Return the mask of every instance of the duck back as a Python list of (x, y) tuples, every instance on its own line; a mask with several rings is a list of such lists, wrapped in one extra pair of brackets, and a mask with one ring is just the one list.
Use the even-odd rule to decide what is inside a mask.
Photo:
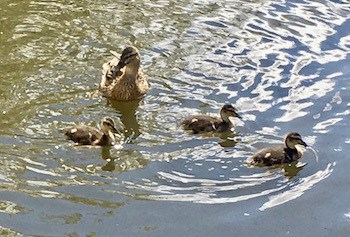
[(184, 128), (186, 130), (191, 130), (194, 132), (192, 133), (211, 132), (216, 131), (218, 132), (224, 128), (224, 123), (221, 119), (213, 117), (206, 115), (196, 115), (188, 118), (182, 121), (181, 124)]
[(277, 147), (273, 147), (265, 148), (259, 151), (251, 157), (251, 162), (255, 164), (261, 164), (271, 166), (269, 165), (278, 164), (289, 163), (294, 161), (300, 158), (301, 154), (295, 149), (288, 148), (284, 146), (275, 146)]
[(64, 134), (66, 135), (67, 139), (71, 140), (80, 145), (93, 145), (94, 142), (99, 139), (103, 136), (103, 133), (97, 129), (96, 128), (84, 125), (77, 125), (79, 126), (74, 126), (68, 127), (64, 129)]

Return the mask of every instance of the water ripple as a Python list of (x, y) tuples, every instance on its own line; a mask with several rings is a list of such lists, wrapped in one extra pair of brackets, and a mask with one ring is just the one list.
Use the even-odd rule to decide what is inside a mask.
[[(154, 202), (142, 202), (119, 209), (115, 215), (114, 210), (135, 200), (190, 202), (209, 204), (235, 203), (237, 208), (245, 208), (244, 200), (251, 209), (263, 211), (295, 201), (305, 194), (317, 195), (315, 187), (334, 190), (322, 181), (333, 178), (337, 173), (346, 175), (345, 153), (350, 141), (347, 131), (349, 108), (349, 53), (350, 45), (349, 28), (350, 4), (345, 1), (309, 0), (297, 1), (219, 1), (207, 0), (185, 1), (77, 1), (34, 0), (0, 4), (5, 27), (0, 28), (1, 52), (0, 99), (3, 109), (0, 118), (0, 162), (2, 194), (19, 199), (1, 202), (3, 213), (13, 215), (11, 227), (17, 228), (23, 219), (17, 214), (28, 214), (28, 220), (37, 219), (35, 229), (50, 228), (53, 222), (76, 225), (98, 212), (103, 213), (101, 219), (108, 215), (117, 219), (124, 210), (137, 212), (138, 204), (153, 206)], [(140, 49), (143, 67), (151, 82), (151, 90), (142, 100), (124, 104), (108, 101), (97, 93), (102, 63), (111, 57), (109, 50), (119, 51), (127, 45), (134, 45)], [(269, 145), (282, 143), (282, 136), (289, 130), (298, 130), (306, 141), (315, 148), (320, 159), (317, 163), (307, 149), (300, 163), (276, 167), (250, 168), (244, 162), (255, 150)], [(121, 147), (108, 149), (77, 147), (63, 139), (62, 128), (68, 125), (82, 123), (95, 126), (103, 116), (111, 116), (121, 121), (126, 127)], [(178, 122), (190, 114), (208, 114), (217, 116), (223, 103), (232, 103), (242, 112), (244, 125), (236, 127), (236, 134), (218, 136), (194, 135), (181, 130)], [(56, 207), (49, 212), (41, 207), (42, 203)], [(26, 235), (46, 235), (38, 232), (22, 232)], [(61, 225), (57, 235), (67, 235)], [(32, 204), (28, 198), (35, 198), (40, 204)], [(130, 226), (142, 226), (133, 222)], [(66, 210), (67, 202), (72, 209)]]
[(332, 172), (335, 165), (335, 163), (331, 164), (328, 164), (325, 170), (321, 170), (310, 176), (302, 178), (299, 182), (299, 183), (292, 187), (288, 190), (276, 195), (269, 197), (269, 201), (263, 204), (259, 209), (259, 210), (263, 211), (270, 208), (277, 206), (290, 201), (299, 197), (314, 186), (316, 184), (328, 177)]
[(297, 181), (289, 181), (279, 174), (274, 172), (278, 170), (267, 170), (263, 173), (242, 176), (238, 178), (231, 178), (227, 180), (203, 179), (197, 178), (193, 175), (186, 174), (174, 171), (172, 173), (158, 172), (158, 178), (168, 184), (163, 184), (148, 181), (143, 184), (135, 184), (131, 182), (125, 182), (123, 185), (129, 190), (121, 193), (138, 199), (147, 200), (174, 201), (212, 204), (225, 203), (233, 203), (253, 199), (258, 197), (269, 196), (269, 200), (259, 208), (262, 211), (277, 206), (295, 199), (299, 197), (313, 186), (328, 177), (333, 170), (335, 164), (328, 164), (325, 170), (321, 170), (307, 177), (304, 177)]

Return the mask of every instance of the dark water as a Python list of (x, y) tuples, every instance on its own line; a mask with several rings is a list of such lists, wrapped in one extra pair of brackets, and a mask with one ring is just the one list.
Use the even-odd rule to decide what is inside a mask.
[[(350, 194), (348, 173), (350, 166), (349, 103), (350, 73), (350, 5), (348, 1), (129, 1), (4, 1), (0, 2), (0, 113), (0, 234), (11, 236), (273, 236), (350, 236)], [(134, 45), (141, 50), (143, 67), (151, 83), (151, 90), (143, 100), (124, 103), (108, 101), (96, 93), (101, 74), (101, 64), (110, 58), (109, 50), (120, 50), (127, 45)], [(104, 116), (119, 118), (126, 128), (121, 146), (108, 149), (75, 147), (64, 139), (61, 130), (65, 126), (81, 122), (94, 125)], [(307, 150), (299, 163), (276, 168), (250, 168), (243, 161), (257, 149), (271, 144), (280, 143), (283, 135), (290, 130), (298, 131), (317, 153)], [(218, 137), (190, 135), (179, 128), (178, 122), (191, 113), (217, 113), (224, 102), (234, 104), (243, 115), (244, 124), (238, 127), (236, 135)]]

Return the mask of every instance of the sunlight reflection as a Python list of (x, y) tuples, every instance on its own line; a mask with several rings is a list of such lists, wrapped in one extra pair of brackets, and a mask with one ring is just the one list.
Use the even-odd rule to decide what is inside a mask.
[(311, 188), (316, 184), (328, 177), (329, 177), (332, 172), (335, 165), (335, 163), (331, 164), (328, 164), (325, 170), (321, 170), (312, 175), (303, 178), (294, 186), (290, 189), (286, 191), (276, 195), (269, 197), (270, 200), (264, 204), (258, 209), (262, 211), (277, 206), (290, 201), (299, 197), (304, 193)]
[[(257, 213), (277, 206), (292, 203), (306, 193), (306, 197), (318, 191), (318, 185), (332, 174), (336, 162), (328, 164), (348, 149), (344, 143), (350, 144), (350, 138), (338, 135), (347, 124), (350, 109), (347, 94), (350, 39), (347, 33), (349, 22), (349, 4), (344, 1), (305, 0), (301, 1), (224, 1), (206, 0), (184, 1), (128, 1), (121, 4), (117, 1), (47, 1), (23, 1), (23, 6), (0, 3), (0, 9), (13, 5), (13, 11), (2, 11), (8, 27), (0, 33), (1, 49), (5, 52), (0, 63), (4, 71), (0, 89), (0, 101), (4, 109), (0, 123), (3, 132), (1, 136), (0, 180), (5, 198), (13, 197), (32, 212), (26, 216), (16, 215), (7, 227), (25, 229), (35, 219), (34, 227), (29, 235), (44, 235), (36, 230), (56, 229), (58, 236), (69, 235), (66, 225), (76, 225), (77, 234), (85, 230), (79, 223), (89, 222), (95, 230), (114, 231), (112, 224), (120, 217), (118, 231), (126, 226), (140, 228), (137, 218), (124, 218), (123, 213), (135, 214), (144, 207), (159, 205), (159, 211), (169, 215), (167, 203), (139, 202), (134, 200), (189, 202), (208, 204), (239, 203), (234, 209), (249, 207), (252, 221)], [(144, 71), (150, 78), (151, 90), (142, 100), (128, 103), (111, 102), (96, 94), (102, 64), (111, 49), (120, 48), (132, 44), (140, 49)], [(252, 153), (253, 148), (274, 143), (283, 144), (279, 134), (290, 129), (299, 129), (308, 145), (319, 148), (320, 161), (316, 163), (307, 157), (308, 164), (300, 163), (271, 167), (248, 168), (244, 162)], [(73, 121), (98, 121), (102, 115), (120, 117), (125, 127), (126, 142), (107, 149), (68, 146), (58, 128)], [(210, 136), (196, 136), (179, 129), (179, 121), (190, 114), (202, 113), (216, 115), (223, 103), (232, 103), (244, 111), (244, 125), (238, 127), (236, 135)], [(15, 202), (3, 201), (0, 206), (3, 216), (21, 213), (21, 208)], [(336, 145), (329, 145), (329, 139), (337, 141)], [(113, 216), (113, 223), (106, 219), (107, 215)], [(225, 207), (216, 214), (225, 214)], [(17, 224), (26, 219), (23, 227)], [(190, 212), (193, 206), (185, 204)], [(344, 216), (350, 219), (350, 212)], [(322, 148), (325, 140), (328, 145)]]
[(343, 118), (332, 118), (330, 119), (329, 119), (325, 121), (320, 122), (313, 127), (313, 129), (317, 131), (319, 133), (327, 133), (329, 130), (327, 128), (334, 125), (339, 122), (343, 120)]

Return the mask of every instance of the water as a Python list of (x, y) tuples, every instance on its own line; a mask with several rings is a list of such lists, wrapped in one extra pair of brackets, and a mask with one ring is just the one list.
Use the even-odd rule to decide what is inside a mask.
[[(349, 103), (350, 73), (350, 4), (346, 1), (175, 1), (54, 1), (24, 1), (4, 1), (0, 2), (0, 84), (1, 115), (0, 120), (0, 179), (1, 183), (0, 216), (1, 235), (18, 236), (188, 236), (254, 236), (257, 232), (262, 236), (348, 236), (350, 229), (350, 204), (347, 173), (350, 166)], [(96, 90), (101, 77), (101, 65), (110, 58), (109, 50), (121, 51), (125, 45), (134, 45), (140, 49), (143, 67), (151, 83), (151, 90), (143, 100), (124, 103), (109, 101), (99, 96)], [(110, 116), (120, 120), (126, 128), (122, 145), (109, 149), (75, 147), (64, 139), (61, 130), (66, 126), (81, 122), (94, 125), (104, 116)], [(181, 130), (178, 125), (181, 119), (192, 113), (205, 113), (216, 114), (224, 102), (234, 104), (243, 116), (243, 124), (237, 128), (237, 134), (225, 136), (195, 136)], [(292, 130), (298, 131), (317, 153), (318, 162), (313, 151), (308, 149), (298, 163), (273, 168), (247, 166), (244, 161), (257, 149), (273, 144), (280, 144), (285, 133)]]

